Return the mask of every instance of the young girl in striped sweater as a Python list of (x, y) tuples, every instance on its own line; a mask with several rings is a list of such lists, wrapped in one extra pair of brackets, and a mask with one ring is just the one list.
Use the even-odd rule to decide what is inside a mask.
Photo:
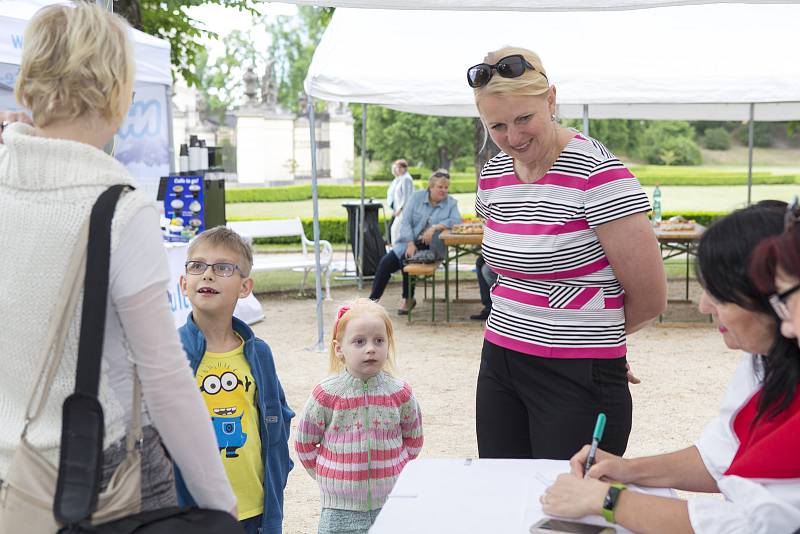
[(394, 337), (392, 323), (385, 309), (374, 301), (363, 298), (339, 310), (330, 347), (330, 369), (333, 374), (315, 387), (298, 422), (295, 447), (301, 462), (320, 487), (322, 508), (318, 533), (366, 533), (374, 521), (405, 464), (419, 455), (423, 441), (421, 412), (409, 385), (388, 373), (394, 368)]

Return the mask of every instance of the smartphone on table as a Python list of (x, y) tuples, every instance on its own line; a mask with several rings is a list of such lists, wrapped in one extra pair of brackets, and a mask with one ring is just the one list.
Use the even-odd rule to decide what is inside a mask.
[(530, 533), (535, 534), (616, 534), (616, 528), (608, 527), (550, 518), (544, 518), (530, 527)]

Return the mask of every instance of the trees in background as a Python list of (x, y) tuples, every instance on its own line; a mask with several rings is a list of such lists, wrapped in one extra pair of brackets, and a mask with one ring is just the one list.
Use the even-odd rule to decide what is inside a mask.
[(126, 19), (133, 27), (151, 35), (167, 40), (171, 46), (171, 58), (173, 69), (173, 75), (180, 74), (190, 86), (197, 85), (200, 80), (196, 74), (196, 66), (198, 58), (205, 49), (200, 39), (206, 37), (216, 38), (217, 34), (210, 29), (204, 28), (202, 24), (188, 15), (188, 8), (208, 4), (218, 5), (249, 12), (256, 16), (260, 15), (258, 8), (259, 0), (114, 0), (114, 11)]
[(278, 84), (278, 102), (287, 109), (298, 110), (298, 100), (303, 88), (303, 84), (315, 50), (334, 12), (334, 8), (305, 6), (298, 6), (298, 13), (296, 17), (278, 16), (274, 21), (264, 20), (266, 28), (272, 39), (267, 56), (275, 61), (275, 74)]
[[(474, 119), (470, 118), (431, 116), (396, 111), (376, 105), (368, 106), (367, 117), (368, 124), (367, 133), (368, 156), (372, 159), (391, 161), (398, 158), (405, 158), (413, 165), (420, 163), (429, 169), (444, 168), (449, 169), (456, 158), (473, 155)], [(354, 129), (358, 151), (361, 143), (361, 115), (360, 106), (354, 106), (356, 122)]]

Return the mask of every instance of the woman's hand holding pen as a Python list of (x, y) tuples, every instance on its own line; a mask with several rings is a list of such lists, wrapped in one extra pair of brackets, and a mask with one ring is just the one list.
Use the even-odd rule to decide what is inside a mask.
[[(594, 464), (589, 471), (589, 478), (615, 481), (620, 482), (630, 482), (632, 475), (630, 472), (628, 461), (620, 457), (597, 448)], [(586, 445), (570, 459), (570, 466), (571, 474), (578, 477), (584, 477), (584, 467), (591, 448), (591, 445)]]

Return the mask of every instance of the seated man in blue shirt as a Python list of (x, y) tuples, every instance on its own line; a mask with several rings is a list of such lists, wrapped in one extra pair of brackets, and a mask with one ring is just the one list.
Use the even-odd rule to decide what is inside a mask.
[[(374, 277), (370, 298), (374, 300), (380, 299), (392, 274), (402, 268), (404, 259), (413, 257), (420, 246), (429, 248), (435, 252), (438, 257), (444, 257), (445, 253), (444, 245), (438, 238), (438, 234), (443, 230), (461, 222), (461, 218), (456, 199), (448, 195), (450, 173), (444, 170), (438, 170), (428, 179), (428, 188), (414, 193), (404, 207), (400, 231), (399, 235), (391, 250), (381, 259)], [(402, 315), (408, 314), (416, 303), (409, 288), (409, 279), (407, 274), (403, 272), (403, 287), (402, 292), (403, 304), (398, 313)]]

